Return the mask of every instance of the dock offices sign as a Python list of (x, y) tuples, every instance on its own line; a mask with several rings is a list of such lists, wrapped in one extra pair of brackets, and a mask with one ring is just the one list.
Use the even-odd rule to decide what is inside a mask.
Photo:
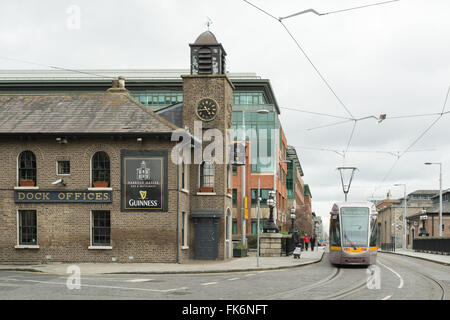
[(167, 151), (139, 150), (121, 150), (121, 181), (122, 185), (121, 192), (121, 211), (167, 211), (168, 196), (167, 176), (168, 178), (167, 160), (168, 158)]
[(112, 203), (112, 191), (96, 191), (74, 190), (69, 191), (65, 190), (14, 190), (14, 201), (18, 203), (22, 202), (27, 203)]

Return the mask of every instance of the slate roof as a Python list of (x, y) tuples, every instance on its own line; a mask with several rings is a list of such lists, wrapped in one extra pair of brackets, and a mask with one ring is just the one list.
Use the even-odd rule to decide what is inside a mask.
[(0, 134), (39, 134), (62, 133), (71, 134), (82, 133), (170, 133), (178, 127), (157, 115), (151, 111), (127, 94), (121, 94), (105, 92), (98, 93), (26, 94), (0, 94)]

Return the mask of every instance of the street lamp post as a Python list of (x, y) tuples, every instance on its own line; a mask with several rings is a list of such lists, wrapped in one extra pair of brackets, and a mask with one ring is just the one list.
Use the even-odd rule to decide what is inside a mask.
[(294, 221), (296, 217), (295, 212), (296, 211), (295, 207), (292, 207), (290, 211), (291, 211), (291, 223), (292, 221), (290, 233), (294, 233), (295, 231), (294, 225)]
[(405, 249), (406, 249), (406, 219), (407, 207), (406, 188), (406, 184), (396, 184), (393, 186), (403, 186), (404, 188), (404, 203), (403, 222), (403, 231), (402, 248)]
[(269, 220), (267, 221), (266, 222), (264, 227), (263, 230), (264, 233), (269, 232), (273, 232), (277, 233), (278, 231), (278, 227), (277, 229), (276, 225), (273, 220), (273, 211), (276, 204), (276, 201), (274, 197), (275, 195), (275, 191), (271, 190), (270, 192), (269, 190), (269, 199), (267, 199), (267, 203), (269, 207), (270, 213)]
[(439, 195), (439, 237), (442, 237), (442, 209), (443, 211), (442, 204), (442, 163), (436, 163), (426, 162), (425, 165), (427, 165), (438, 164), (440, 168), (439, 183), (439, 190), (440, 188)]

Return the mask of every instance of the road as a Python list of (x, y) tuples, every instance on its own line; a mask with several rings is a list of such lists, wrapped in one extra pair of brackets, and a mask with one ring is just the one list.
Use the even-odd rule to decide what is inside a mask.
[(80, 289), (68, 289), (67, 284), (68, 275), (57, 275), (27, 272), (7, 271), (0, 272), (0, 299), (62, 299), (66, 300), (81, 299), (140, 299), (163, 300), (332, 300), (336, 299), (365, 300), (408, 300), (412, 299), (429, 300), (450, 299), (450, 267), (413, 258), (385, 253), (379, 253), (377, 265), (369, 268), (361, 267), (335, 267), (329, 263), (327, 253), (320, 263), (289, 269), (239, 273), (172, 275), (109, 275), (81, 276)]

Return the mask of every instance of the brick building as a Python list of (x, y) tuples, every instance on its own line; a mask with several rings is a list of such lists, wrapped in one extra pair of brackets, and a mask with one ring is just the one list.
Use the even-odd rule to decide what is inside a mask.
[[(124, 79), (114, 80), (113, 85), (108, 91), (56, 90), (52, 92), (42, 92), (40, 83), (35, 83), (37, 90), (33, 92), (9, 93), (7, 88), (0, 96), (0, 159), (2, 166), (0, 177), (0, 262), (15, 262), (70, 261), (77, 262), (183, 262), (189, 259), (227, 259), (231, 257), (231, 164), (205, 161), (199, 163), (173, 162), (171, 156), (177, 141), (170, 141), (174, 131), (179, 129), (189, 137), (188, 145), (198, 144), (202, 134), (194, 136), (194, 120), (203, 123), (203, 128), (216, 128), (225, 136), (226, 129), (231, 129), (233, 85), (225, 73), (225, 52), (212, 33), (204, 32), (191, 46), (191, 73), (182, 77), (183, 91), (182, 126), (178, 126), (158, 115), (130, 95)], [(193, 157), (194, 149), (183, 155)]]

